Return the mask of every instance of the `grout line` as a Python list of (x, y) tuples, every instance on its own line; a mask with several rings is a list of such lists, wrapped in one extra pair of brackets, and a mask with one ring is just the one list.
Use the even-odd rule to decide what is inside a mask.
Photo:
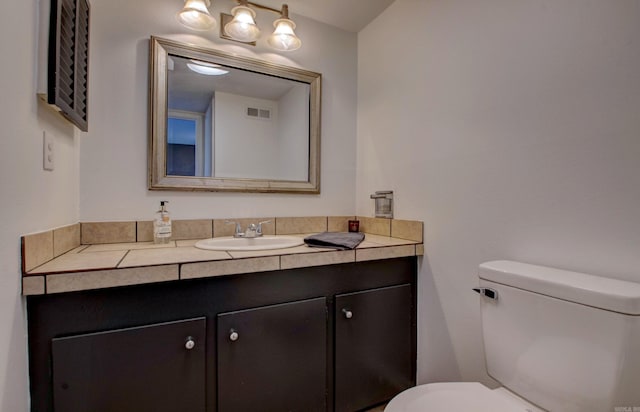
[(116, 264), (114, 269), (119, 269), (119, 265), (121, 264), (128, 254), (129, 254), (130, 250), (127, 250), (123, 256)]

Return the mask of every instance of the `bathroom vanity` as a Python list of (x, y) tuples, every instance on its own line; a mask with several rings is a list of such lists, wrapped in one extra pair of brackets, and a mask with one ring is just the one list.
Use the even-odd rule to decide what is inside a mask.
[[(170, 244), (152, 244), (151, 222), (87, 222), (22, 236), (23, 287), (28, 313), (30, 387), (32, 411), (58, 412), (145, 411), (160, 412), (205, 411), (357, 411), (377, 405), (416, 383), (416, 283), (418, 256), (423, 255), (423, 222), (358, 217), (365, 239), (352, 251), (295, 246), (270, 250), (204, 250), (193, 246), (204, 239), (232, 240), (233, 227), (221, 219), (175, 220)], [(241, 222), (272, 220), (265, 235), (288, 239), (326, 231), (346, 231), (351, 215), (283, 218), (251, 218)]]
[(35, 296), (28, 296), (30, 374), (33, 411), (316, 411), (355, 411), (384, 402), (415, 383), (416, 347), (416, 256), (300, 268)]

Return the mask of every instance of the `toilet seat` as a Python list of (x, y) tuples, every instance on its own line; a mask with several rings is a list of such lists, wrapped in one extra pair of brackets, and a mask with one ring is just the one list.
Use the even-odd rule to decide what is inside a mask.
[(383, 412), (441, 412), (462, 411), (485, 412), (527, 412), (539, 410), (527, 402), (513, 395), (497, 390), (492, 390), (477, 382), (436, 383), (421, 385), (406, 390), (392, 399)]

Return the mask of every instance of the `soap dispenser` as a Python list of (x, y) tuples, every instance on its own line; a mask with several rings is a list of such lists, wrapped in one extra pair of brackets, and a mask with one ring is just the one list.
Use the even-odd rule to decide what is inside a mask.
[(160, 201), (160, 209), (156, 213), (154, 221), (154, 243), (159, 244), (165, 244), (169, 242), (171, 238), (172, 232), (172, 225), (170, 215), (165, 206), (169, 201)]

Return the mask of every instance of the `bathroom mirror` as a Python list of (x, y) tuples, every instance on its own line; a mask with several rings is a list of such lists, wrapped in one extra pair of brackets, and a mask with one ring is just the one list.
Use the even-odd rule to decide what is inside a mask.
[(320, 120), (321, 74), (161, 38), (150, 37), (150, 85), (149, 190), (160, 190), (320, 193)]

